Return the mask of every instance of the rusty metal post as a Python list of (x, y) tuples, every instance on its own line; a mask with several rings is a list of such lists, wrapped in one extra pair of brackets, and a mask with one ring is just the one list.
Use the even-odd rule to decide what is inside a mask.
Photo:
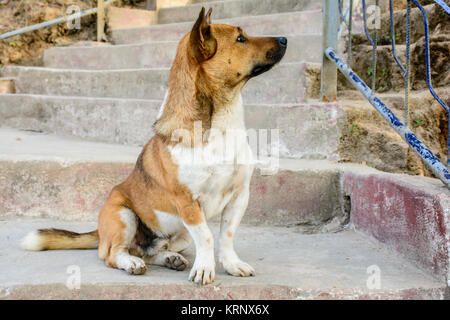
[(337, 93), (337, 69), (336, 64), (329, 59), (325, 54), (326, 49), (330, 48), (335, 52), (337, 49), (337, 37), (339, 24), (338, 23), (338, 1), (334, 0), (323, 0), (323, 45), (322, 50), (323, 56), (322, 60), (321, 81), (321, 87), (320, 94), (321, 100), (327, 102), (336, 101)]

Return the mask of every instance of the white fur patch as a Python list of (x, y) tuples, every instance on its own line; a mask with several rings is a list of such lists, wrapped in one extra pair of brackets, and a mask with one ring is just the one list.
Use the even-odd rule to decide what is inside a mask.
[(214, 245), (214, 239), (212, 234), (209, 228), (206, 223), (207, 222), (203, 222), (197, 225), (189, 225), (185, 224), (185, 226), (188, 230), (194, 241), (197, 251), (197, 255), (206, 256), (210, 255), (213, 251)]
[(128, 209), (124, 209), (119, 212), (122, 221), (125, 225), (125, 227), (123, 230), (123, 235), (124, 243), (128, 245), (132, 242), (135, 236), (137, 228), (137, 221), (135, 213), (132, 210)]
[(21, 244), (21, 248), (25, 250), (32, 251), (39, 251), (43, 250), (42, 238), (40, 236), (38, 231), (34, 231), (30, 232), (22, 239)]
[(158, 219), (159, 225), (161, 229), (161, 232), (165, 235), (171, 235), (177, 233), (181, 230), (185, 228), (182, 221), (180, 217), (169, 213), (157, 210), (154, 210), (155, 213)]
[[(244, 161), (250, 176), (253, 169), (253, 159), (246, 135), (242, 100), (240, 96), (235, 105), (220, 109), (213, 117), (208, 143), (204, 146), (186, 147), (180, 144), (169, 148), (173, 159), (179, 167), (178, 178), (181, 183), (187, 186), (193, 195), (194, 199), (199, 201), (206, 217), (208, 219), (222, 212), (232, 196), (228, 191), (233, 188), (233, 179), (238, 173), (238, 169), (242, 155), (246, 155)], [(194, 124), (194, 135), (196, 134)]]

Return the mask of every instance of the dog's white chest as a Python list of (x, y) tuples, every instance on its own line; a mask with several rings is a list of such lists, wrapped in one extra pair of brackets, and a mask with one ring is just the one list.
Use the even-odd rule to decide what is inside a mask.
[(234, 112), (224, 112), (213, 119), (212, 126), (207, 144), (199, 147), (189, 148), (178, 145), (170, 149), (173, 159), (178, 165), (178, 178), (180, 182), (188, 187), (193, 195), (201, 204), (207, 219), (221, 212), (225, 207), (238, 189), (248, 182), (253, 170), (251, 150), (247, 140), (243, 116), (243, 111), (241, 99), (239, 99), (239, 104), (229, 109)]

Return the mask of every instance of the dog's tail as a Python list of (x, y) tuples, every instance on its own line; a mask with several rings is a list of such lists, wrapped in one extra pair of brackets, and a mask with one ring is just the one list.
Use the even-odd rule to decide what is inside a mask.
[(99, 238), (98, 231), (96, 230), (86, 233), (78, 233), (70, 231), (58, 229), (40, 229), (29, 233), (22, 239), (21, 246), (23, 249), (31, 251), (53, 250), (76, 249), (94, 249), (98, 248)]

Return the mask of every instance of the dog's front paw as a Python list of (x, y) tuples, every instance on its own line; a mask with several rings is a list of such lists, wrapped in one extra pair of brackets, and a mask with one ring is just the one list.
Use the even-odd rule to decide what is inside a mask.
[(197, 258), (190, 272), (189, 279), (191, 281), (192, 281), (197, 284), (201, 285), (205, 285), (213, 282), (215, 277), (215, 265), (214, 261), (207, 263), (205, 263), (204, 259), (203, 261), (201, 260), (197, 261)]
[(236, 257), (234, 258), (225, 258), (221, 259), (222, 264), (226, 272), (231, 275), (239, 277), (244, 277), (253, 276), (255, 275), (255, 271), (253, 267), (252, 267), (248, 264), (240, 260), (240, 259)]

